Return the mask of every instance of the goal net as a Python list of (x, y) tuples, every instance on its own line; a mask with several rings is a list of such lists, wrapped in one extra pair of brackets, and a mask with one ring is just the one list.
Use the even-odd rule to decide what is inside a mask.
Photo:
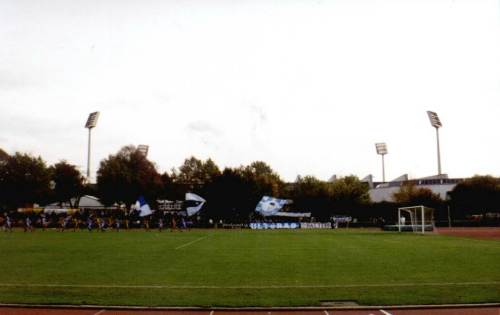
[(434, 209), (428, 207), (422, 206), (414, 206), (412, 207), (404, 207), (398, 208), (398, 219), (397, 224), (399, 232), (406, 231), (410, 231), (418, 233), (423, 233), (433, 231), (434, 227)]

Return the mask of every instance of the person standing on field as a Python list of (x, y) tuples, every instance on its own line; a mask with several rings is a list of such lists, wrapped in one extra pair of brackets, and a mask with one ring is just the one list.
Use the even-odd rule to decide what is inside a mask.
[(41, 214), (41, 219), (42, 231), (45, 231), (48, 226), (48, 222), (47, 218), (45, 214)]
[(32, 226), (32, 222), (30, 217), (29, 214), (27, 214), (25, 220), (24, 232), (30, 231), (31, 232), (33, 231)]
[(174, 231), (177, 227), (176, 223), (175, 214), (172, 214), (171, 219), (171, 231)]
[(90, 233), (92, 230), (93, 221), (91, 216), (89, 213), (89, 216), (87, 218), (87, 228)]
[(6, 233), (7, 231), (12, 232), (12, 220), (7, 212), (5, 215), (5, 218), (4, 229)]

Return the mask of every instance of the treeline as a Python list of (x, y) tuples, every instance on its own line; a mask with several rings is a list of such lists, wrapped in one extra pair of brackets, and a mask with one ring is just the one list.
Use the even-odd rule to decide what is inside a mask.
[(41, 158), (22, 153), (8, 154), (0, 149), (0, 210), (10, 210), (36, 203), (45, 204), (56, 202), (62, 203), (70, 202), (72, 207), (78, 207), (78, 197), (87, 194), (96, 195), (105, 204), (109, 206), (122, 204), (128, 207), (135, 202), (138, 196), (143, 195), (154, 208), (157, 199), (182, 200), (186, 192), (194, 192), (208, 200), (201, 215), (216, 219), (222, 219), (234, 222), (246, 222), (255, 215), (254, 208), (263, 195), (292, 199), (291, 211), (310, 212), (319, 220), (327, 220), (333, 215), (349, 215), (361, 221), (382, 222), (395, 219), (396, 208), (400, 206), (425, 205), (436, 209), (437, 220), (446, 221), (449, 214), (456, 220), (462, 220), (473, 214), (485, 215), (500, 212), (500, 179), (489, 176), (476, 176), (459, 183), (449, 195), (448, 200), (442, 200), (430, 190), (409, 184), (404, 186), (392, 196), (395, 202), (371, 203), (369, 196), (369, 186), (354, 176), (348, 176), (331, 181), (322, 181), (312, 176), (298, 176), (293, 183), (284, 182), (276, 172), (265, 162), (257, 161), (245, 166), (220, 169), (210, 158), (204, 161), (193, 157), (187, 158), (181, 166), (160, 174), (156, 165), (133, 146), (128, 146), (100, 161), (96, 184), (86, 184), (83, 176), (76, 166), (63, 161), (50, 166)]

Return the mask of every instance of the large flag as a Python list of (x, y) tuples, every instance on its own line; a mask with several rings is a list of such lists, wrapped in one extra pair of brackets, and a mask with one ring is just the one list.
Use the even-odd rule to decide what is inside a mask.
[(138, 214), (142, 217), (147, 216), (152, 214), (152, 212), (149, 205), (146, 202), (143, 196), (140, 196), (137, 201), (135, 206), (136, 208), (140, 213)]
[(285, 199), (280, 199), (272, 197), (266, 196), (264, 196), (258, 204), (255, 210), (261, 214), (263, 216), (271, 216), (277, 214), (283, 207), (285, 205), (289, 203), (289, 201)]
[(187, 216), (191, 216), (195, 214), (199, 211), (200, 211), (206, 200), (199, 196), (193, 193), (186, 193), (185, 197), (186, 203), (186, 208)]

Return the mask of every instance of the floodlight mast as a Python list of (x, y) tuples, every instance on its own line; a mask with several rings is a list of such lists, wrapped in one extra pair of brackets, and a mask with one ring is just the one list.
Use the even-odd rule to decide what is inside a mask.
[(99, 116), (99, 112), (90, 113), (85, 126), (88, 130), (88, 149), (87, 170), (87, 183), (91, 182), (90, 172), (91, 156), (91, 129), (95, 127), (96, 127), (97, 121)]
[(147, 157), (149, 149), (149, 146), (147, 145), (138, 145), (137, 150), (139, 152), (145, 157)]
[(375, 143), (377, 154), (381, 155), (382, 159), (382, 173), (383, 183), (385, 183), (385, 164), (384, 157), (388, 152), (386, 143)]
[(439, 133), (439, 128), (443, 126), (436, 112), (428, 111), (427, 112), (431, 125), (436, 129), (437, 149), (438, 169), (438, 175), (442, 175), (441, 166), (440, 148)]

